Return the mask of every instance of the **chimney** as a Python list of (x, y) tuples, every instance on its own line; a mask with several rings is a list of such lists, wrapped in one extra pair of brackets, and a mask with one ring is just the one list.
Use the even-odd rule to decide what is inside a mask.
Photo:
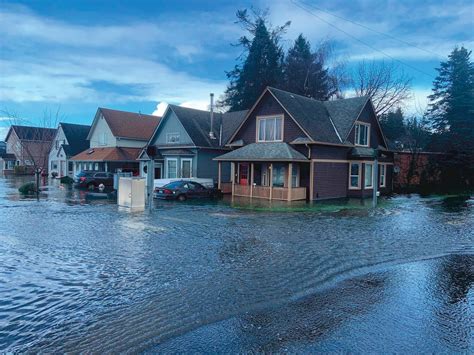
[(210, 93), (210, 126), (209, 137), (212, 139), (216, 139), (213, 129), (214, 123), (214, 94), (212, 93)]

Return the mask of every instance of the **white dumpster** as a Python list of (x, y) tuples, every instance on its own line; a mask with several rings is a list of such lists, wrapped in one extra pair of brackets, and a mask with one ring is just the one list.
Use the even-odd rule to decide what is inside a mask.
[(135, 209), (145, 209), (145, 182), (146, 178), (136, 177), (119, 177), (119, 182), (118, 186), (117, 197), (118, 205)]

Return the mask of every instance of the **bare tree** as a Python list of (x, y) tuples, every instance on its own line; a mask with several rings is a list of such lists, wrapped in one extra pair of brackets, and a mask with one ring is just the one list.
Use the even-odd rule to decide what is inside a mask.
[(30, 122), (21, 118), (18, 114), (3, 110), (2, 113), (4, 116), (9, 118), (11, 126), (15, 126), (15, 135), (21, 134), (19, 138), (17, 135), (10, 147), (19, 161), (25, 172), (29, 173), (34, 172), (36, 179), (36, 189), (38, 195), (39, 177), (48, 171), (48, 164), (49, 154), (56, 134), (56, 130), (60, 117), (60, 109), (58, 108), (56, 112), (45, 110), (42, 117), (37, 125), (32, 126)]
[(378, 62), (374, 61), (370, 62), (362, 61), (356, 69), (352, 78), (352, 86), (357, 96), (369, 96), (372, 100), (377, 115), (381, 115), (388, 112), (393, 108), (398, 107), (403, 105), (405, 101), (411, 98), (411, 84), (412, 78), (407, 75), (395, 62)]

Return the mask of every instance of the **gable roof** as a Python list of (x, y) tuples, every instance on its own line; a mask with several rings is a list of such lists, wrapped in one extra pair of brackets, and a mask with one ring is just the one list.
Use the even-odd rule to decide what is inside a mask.
[(210, 112), (201, 110), (174, 105), (169, 105), (169, 110), (173, 111), (196, 146), (201, 147), (221, 147), (219, 137), (221, 123), (222, 125), (222, 147), (226, 143), (232, 134), (244, 119), (247, 113), (247, 110), (224, 113), (214, 112), (214, 125), (213, 129), (216, 139), (211, 139), (209, 135), (210, 129)]
[[(249, 112), (253, 111), (268, 91), (302, 130), (312, 142), (317, 142), (333, 144), (347, 144), (346, 140), (354, 123), (369, 100), (367, 96), (329, 101), (321, 101), (271, 87), (267, 87), (260, 97)], [(230, 139), (234, 137), (243, 124), (243, 122), (232, 135)]]
[(56, 134), (56, 128), (48, 128), (29, 126), (16, 125), (12, 125), (9, 130), (5, 139), (7, 141), (12, 131), (15, 131), (16, 135), (21, 140), (38, 141), (45, 141), (49, 142), (53, 140)]
[(252, 143), (215, 158), (214, 160), (223, 161), (282, 161), (288, 162), (289, 161), (308, 161), (308, 159), (302, 154), (294, 149), (286, 143), (282, 142), (269, 142), (265, 143)]
[(105, 147), (103, 148), (95, 148), (87, 149), (71, 158), (71, 160), (76, 161), (109, 161), (132, 162), (136, 161), (139, 155), (143, 148), (114, 147)]
[(63, 145), (64, 152), (68, 156), (73, 156), (83, 151), (89, 147), (89, 142), (87, 139), (88, 134), (91, 126), (87, 125), (74, 124), (68, 123), (59, 123), (62, 129), (68, 143)]
[(140, 140), (149, 140), (153, 133), (161, 118), (157, 116), (143, 114), (104, 108), (99, 107), (95, 118), (87, 138), (89, 139), (99, 113), (104, 117), (113, 135), (116, 137)]

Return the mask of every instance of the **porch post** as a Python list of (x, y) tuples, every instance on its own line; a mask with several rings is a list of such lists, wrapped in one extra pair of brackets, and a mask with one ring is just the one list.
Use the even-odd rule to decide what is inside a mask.
[(220, 191), (221, 187), (221, 161), (218, 161), (218, 188)]
[(273, 194), (273, 163), (271, 163), (270, 166), (270, 190), (269, 199), (272, 200)]
[(235, 162), (232, 162), (231, 165), (231, 175), (232, 191), (232, 196), (234, 196), (235, 184)]
[(310, 163), (310, 189), (309, 194), (310, 192), (309, 200), (312, 201), (313, 201), (314, 185), (314, 163), (312, 160)]
[(252, 199), (253, 195), (253, 191), (254, 187), (253, 188), (254, 182), (254, 163), (251, 163), (250, 167), (251, 171), (250, 180), (250, 196)]
[(290, 201), (292, 200), (292, 163), (289, 163), (288, 170), (288, 194), (287, 198), (289, 202)]

